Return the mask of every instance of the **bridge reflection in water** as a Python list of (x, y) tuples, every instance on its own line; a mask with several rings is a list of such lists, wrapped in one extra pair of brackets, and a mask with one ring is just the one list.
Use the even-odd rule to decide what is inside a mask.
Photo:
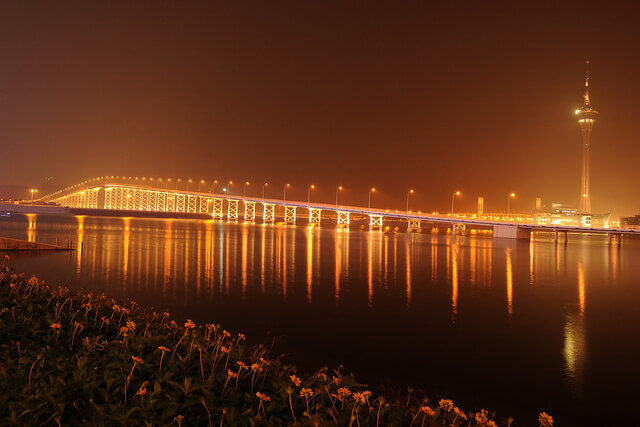
[[(589, 394), (588, 361), (591, 349), (598, 347), (599, 323), (610, 325), (611, 319), (601, 318), (603, 299), (592, 295), (625, 290), (625, 297), (616, 299), (618, 311), (639, 300), (637, 289), (628, 285), (637, 282), (640, 272), (630, 258), (639, 246), (632, 239), (626, 247), (609, 246), (602, 239), (585, 237), (581, 243), (556, 245), (551, 236), (548, 241), (523, 242), (489, 238), (481, 233), (459, 236), (447, 234), (391, 234), (316, 227), (269, 226), (200, 220), (31, 216), (25, 219), (13, 218), (0, 224), (4, 236), (43, 241), (72, 239), (81, 250), (69, 253), (11, 259), (16, 268), (43, 276), (47, 281), (128, 298), (202, 322), (218, 322), (261, 340), (269, 332), (281, 338), (282, 347), (293, 352), (296, 363), (312, 367), (344, 363), (369, 380), (428, 384), (452, 396), (464, 389), (487, 392), (479, 383), (487, 380), (501, 389), (498, 398), (528, 390), (527, 399), (536, 402), (535, 394), (545, 395), (543, 408), (554, 409), (547, 397), (580, 399)], [(414, 369), (423, 363), (441, 365), (442, 373)], [(398, 350), (408, 366), (397, 366)], [(452, 369), (458, 373), (452, 381)]]

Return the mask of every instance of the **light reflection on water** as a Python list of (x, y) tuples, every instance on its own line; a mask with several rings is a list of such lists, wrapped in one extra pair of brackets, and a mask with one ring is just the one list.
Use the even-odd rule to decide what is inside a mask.
[[(339, 229), (231, 224), (197, 220), (29, 216), (0, 221), (0, 235), (48, 243), (72, 241), (79, 251), (33, 255), (13, 255), (11, 262), (17, 270), (33, 273), (51, 282), (127, 298), (203, 322), (217, 322), (250, 334), (257, 343), (270, 334), (279, 338), (279, 349), (292, 352), (291, 361), (309, 370), (321, 365), (336, 366), (341, 363), (371, 383), (413, 384), (471, 404), (476, 402), (534, 419), (536, 411), (549, 410), (568, 423), (587, 423), (582, 417), (609, 386), (612, 394), (627, 389), (630, 395), (640, 377), (632, 355), (637, 349), (639, 318), (637, 311), (639, 267), (633, 261), (640, 251), (639, 241), (625, 240), (622, 248), (608, 246), (602, 236), (573, 237), (569, 244), (555, 244), (542, 236), (532, 243), (490, 238), (485, 232), (456, 237), (434, 229), (431, 234), (382, 234)], [(625, 373), (614, 381), (600, 379), (612, 367)], [(612, 327), (626, 342), (611, 341)], [(609, 314), (613, 311), (620, 313), (614, 322)]]

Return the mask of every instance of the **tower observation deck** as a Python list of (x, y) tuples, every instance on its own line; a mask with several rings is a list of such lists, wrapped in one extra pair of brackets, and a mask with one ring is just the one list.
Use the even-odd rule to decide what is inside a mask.
[(587, 214), (591, 214), (590, 183), (590, 155), (591, 135), (595, 118), (599, 113), (591, 107), (589, 92), (589, 81), (588, 60), (587, 62), (587, 69), (585, 79), (585, 84), (584, 99), (582, 107), (576, 111), (582, 136), (582, 171), (581, 184), (580, 201), (579, 205), (581, 213)]

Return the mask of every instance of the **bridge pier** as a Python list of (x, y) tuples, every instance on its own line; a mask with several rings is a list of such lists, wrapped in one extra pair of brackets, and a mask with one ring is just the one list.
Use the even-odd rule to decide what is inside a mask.
[(275, 204), (263, 203), (263, 223), (273, 223), (275, 220)]
[(522, 239), (530, 240), (531, 236), (531, 229), (527, 227), (522, 227), (515, 225), (495, 225), (493, 228), (493, 238), (499, 238)]
[(420, 232), (421, 228), (421, 221), (418, 219), (409, 219), (408, 222), (408, 227), (407, 231), (410, 232)]
[(309, 224), (320, 224), (321, 218), (321, 209), (309, 208)]
[(288, 206), (284, 205), (285, 211), (284, 220), (285, 224), (295, 224), (296, 220), (296, 207), (294, 206)]
[(248, 201), (244, 201), (245, 212), (244, 213), (244, 221), (248, 221), (253, 222), (255, 221), (255, 202)]
[(465, 235), (466, 233), (466, 224), (454, 223), (452, 225), (452, 235)]
[(342, 226), (348, 228), (350, 223), (350, 212), (338, 211), (337, 210), (338, 220), (338, 227)]
[(381, 215), (369, 215), (370, 219), (370, 224), (369, 222), (370, 230), (377, 230), (382, 231), (383, 227), (383, 216)]
[(222, 219), (223, 217), (223, 199), (218, 198), (214, 198), (213, 201), (213, 218), (216, 219)]
[(621, 246), (621, 233), (607, 233), (608, 239), (608, 244), (611, 245), (617, 240), (617, 242), (616, 242), (618, 246)]
[(228, 203), (227, 208), (227, 220), (230, 221), (237, 221), (238, 217), (238, 200), (234, 200), (228, 199), (227, 202)]

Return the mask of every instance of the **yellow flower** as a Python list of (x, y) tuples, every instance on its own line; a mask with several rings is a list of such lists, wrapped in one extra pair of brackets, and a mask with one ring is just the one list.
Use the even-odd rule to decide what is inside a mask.
[(195, 323), (190, 319), (188, 319), (186, 323), (185, 321), (184, 327), (188, 329), (192, 329), (195, 328)]
[(351, 390), (345, 387), (342, 387), (338, 389), (338, 392), (339, 396), (343, 398), (346, 397), (350, 396), (352, 392), (351, 391)]
[(230, 353), (230, 348), (223, 346), (221, 346), (221, 351), (224, 353)]
[(312, 397), (314, 394), (313, 390), (309, 388), (302, 388), (300, 394), (301, 397), (308, 398)]
[(453, 408), (454, 405), (452, 401), (448, 399), (441, 399), (439, 402), (439, 406), (444, 410), (447, 412), (450, 412)]
[(126, 322), (126, 326), (129, 330), (133, 330), (132, 331), (136, 329), (136, 325), (134, 321), (129, 320), (129, 321)]
[(108, 325), (110, 324), (110, 320), (108, 318), (104, 317), (100, 317), (100, 318), (104, 323)]
[(269, 364), (271, 363), (267, 360), (261, 357), (259, 358), (260, 362), (267, 366), (271, 365)]
[(421, 406), (420, 410), (428, 416), (433, 416), (435, 415), (435, 411), (431, 408), (428, 406)]
[(552, 427), (553, 425), (553, 420), (552, 416), (551, 416), (545, 412), (543, 412), (539, 414), (538, 422), (539, 421), (541, 426), (544, 427)]
[(142, 359), (135, 356), (131, 356), (132, 360), (137, 363), (142, 364), (144, 364), (144, 361)]
[(257, 391), (256, 396), (263, 401), (269, 401), (272, 399), (269, 396), (263, 393), (258, 392)]
[(332, 377), (332, 383), (336, 385), (339, 385), (341, 382), (341, 378), (337, 377)]
[(300, 379), (295, 375), (291, 375), (290, 378), (293, 383), (298, 387), (300, 387), (302, 383)]
[(233, 379), (238, 377), (238, 374), (233, 372), (234, 371), (228, 370), (228, 375), (230, 379)]
[(140, 387), (136, 394), (138, 395), (145, 396), (147, 394), (147, 390), (146, 387)]
[(238, 334), (238, 338), (241, 340), (245, 340), (246, 339), (244, 334)]
[(223, 335), (227, 337), (230, 337), (231, 335), (228, 331), (224, 330), (223, 331)]
[(493, 421), (491, 420), (487, 422), (486, 426), (489, 427), (498, 427), (496, 423)]
[(328, 378), (327, 378), (326, 374), (322, 373), (319, 373), (317, 376), (320, 381), (327, 381)]
[(172, 351), (168, 348), (163, 346), (159, 346), (158, 349), (164, 352), (167, 352)]
[(120, 329), (120, 333), (126, 334), (129, 330), (126, 326), (122, 326)]
[(255, 363), (251, 365), (251, 369), (254, 371), (258, 372), (262, 370), (262, 369), (259, 364)]
[(244, 362), (240, 361), (238, 361), (237, 364), (240, 368), (244, 369), (248, 369), (248, 367)]
[(56, 329), (61, 329), (61, 324), (57, 323), (52, 323), (50, 326), (51, 328)]
[(355, 392), (353, 393), (353, 397), (356, 402), (356, 403), (360, 403), (364, 404), (366, 402), (366, 398), (364, 394), (365, 393)]
[(477, 412), (475, 415), (475, 418), (477, 423), (482, 424), (486, 423), (488, 419), (488, 411), (482, 409), (481, 412)]
[(467, 417), (465, 413), (461, 411), (458, 407), (454, 407), (453, 410), (456, 415), (464, 420), (467, 420)]

